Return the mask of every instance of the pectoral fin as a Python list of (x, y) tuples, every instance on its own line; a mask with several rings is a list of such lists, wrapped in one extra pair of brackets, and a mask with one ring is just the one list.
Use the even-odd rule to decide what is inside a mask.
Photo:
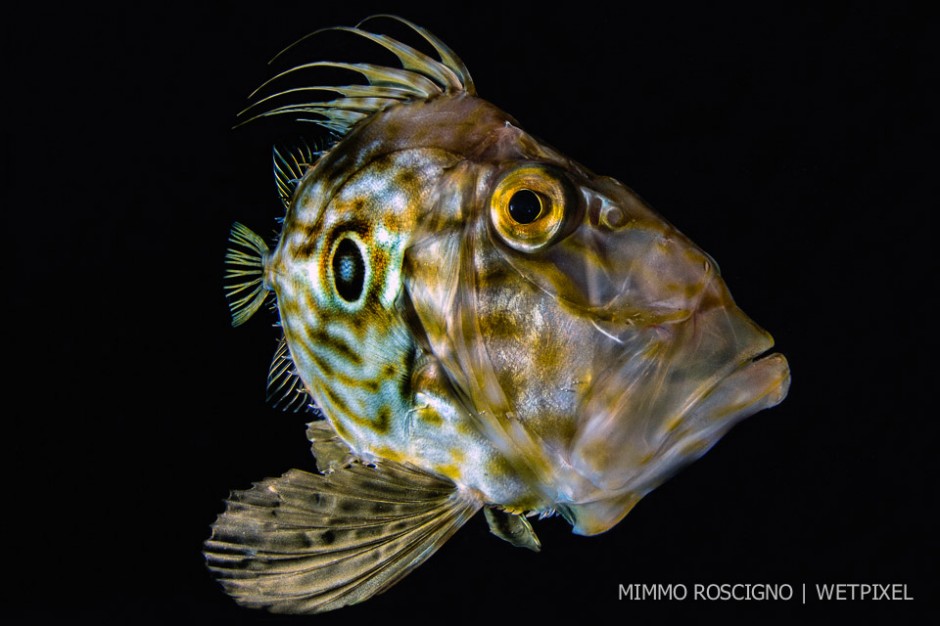
[(459, 489), (454, 484), (411, 467), (387, 461), (368, 466), (356, 461), (340, 466), (336, 454), (326, 475), (293, 470), (278, 478), (261, 481), (248, 490), (233, 493), (204, 546), (209, 567), (239, 604), (284, 613), (315, 613), (357, 603), (389, 588), (429, 557), (482, 506), (473, 494)]

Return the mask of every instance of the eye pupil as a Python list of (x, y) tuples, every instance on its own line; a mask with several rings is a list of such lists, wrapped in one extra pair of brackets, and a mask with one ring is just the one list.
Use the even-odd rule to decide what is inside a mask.
[(337, 293), (348, 302), (354, 302), (358, 300), (363, 290), (364, 285), (365, 263), (358, 245), (351, 238), (345, 238), (338, 245), (332, 259), (332, 267), (335, 286)]
[(529, 224), (535, 221), (541, 213), (542, 209), (542, 202), (538, 195), (532, 191), (525, 188), (514, 193), (510, 199), (508, 207), (509, 213), (512, 219), (519, 224)]

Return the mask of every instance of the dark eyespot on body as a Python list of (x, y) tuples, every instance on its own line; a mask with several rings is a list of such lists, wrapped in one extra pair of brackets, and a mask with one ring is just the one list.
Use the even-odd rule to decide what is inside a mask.
[(535, 192), (527, 189), (521, 189), (513, 194), (509, 202), (508, 209), (510, 215), (514, 221), (520, 224), (529, 224), (535, 221), (540, 215), (542, 211), (542, 204), (541, 200)]
[(340, 241), (335, 250), (332, 259), (332, 266), (334, 286), (339, 296), (348, 302), (356, 302), (363, 292), (365, 276), (365, 261), (358, 245), (350, 237), (345, 237)]

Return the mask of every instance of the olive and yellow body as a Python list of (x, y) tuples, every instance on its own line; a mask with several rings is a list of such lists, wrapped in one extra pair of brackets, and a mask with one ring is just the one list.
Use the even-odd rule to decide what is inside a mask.
[[(789, 384), (789, 366), (780, 354), (765, 355), (774, 341), (735, 305), (714, 261), (618, 181), (595, 174), (528, 134), (513, 118), (477, 95), (465, 66), (446, 46), (419, 26), (398, 19), (433, 47), (439, 58), (360, 27), (341, 29), (393, 51), (403, 67), (316, 61), (282, 74), (328, 67), (355, 71), (369, 84), (286, 90), (258, 100), (258, 106), (303, 91), (333, 91), (339, 99), (277, 105), (258, 115), (311, 115), (341, 138), (313, 163), (294, 161), (293, 177), (278, 176), (288, 209), (274, 249), (240, 225), (234, 233), (232, 297), (236, 324), (250, 317), (273, 291), (285, 338), (274, 377), (296, 376), (296, 389), (325, 419), (310, 426), (320, 474), (290, 473), (235, 496), (206, 545), (210, 563), (239, 602), (293, 612), (325, 610), (360, 601), (384, 589), (428, 556), (474, 512), (484, 507), (494, 533), (520, 546), (540, 547), (526, 517), (561, 514), (580, 535), (604, 532), (619, 522), (642, 497), (681, 467), (706, 452), (735, 422), (783, 400)], [(348, 511), (366, 512), (378, 501), (392, 516), (348, 521)], [(292, 525), (277, 524), (271, 511), (293, 509)], [(335, 543), (339, 526), (348, 530), (347, 541)], [(365, 524), (369, 541), (356, 539)], [(325, 506), (322, 493), (339, 499)]]

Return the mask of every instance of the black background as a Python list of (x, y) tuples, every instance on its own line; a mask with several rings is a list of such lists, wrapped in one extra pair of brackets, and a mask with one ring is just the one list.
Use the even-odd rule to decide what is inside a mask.
[[(12, 311), (4, 354), (14, 377), (7, 388), (5, 534), (4, 614), (17, 623), (90, 617), (99, 623), (161, 623), (192, 618), (207, 623), (331, 623), (415, 617), (462, 623), (487, 620), (606, 619), (620, 623), (711, 617), (743, 622), (841, 616), (855, 621), (936, 612), (938, 597), (936, 347), (935, 169), (935, 103), (937, 22), (900, 3), (874, 10), (845, 2), (810, 8), (783, 3), (758, 9), (624, 6), (618, 13), (580, 2), (561, 15), (537, 5), (441, 4), (427, 9), (390, 3), (311, 3), (207, 9), (37, 7), (6, 25), (10, 66), (4, 123), (4, 212), (16, 254), (6, 288)], [(523, 126), (591, 169), (623, 180), (718, 260), (738, 304), (773, 335), (792, 366), (793, 388), (783, 405), (744, 421), (699, 461), (647, 497), (620, 525), (601, 537), (580, 538), (556, 518), (535, 524), (544, 546), (540, 555), (514, 549), (490, 536), (482, 517), (475, 518), (431, 559), (389, 592), (362, 605), (314, 618), (281, 617), (237, 607), (208, 576), (199, 550), (227, 492), (293, 467), (312, 468), (302, 416), (281, 413), (264, 404), (264, 382), (276, 335), (264, 315), (233, 331), (220, 287), (228, 227), (236, 219), (268, 235), (280, 210), (270, 173), (270, 146), (285, 130), (277, 123), (231, 128), (250, 91), (271, 75), (268, 58), (315, 28), (353, 23), (375, 12), (395, 12), (423, 24), (454, 48), (472, 71), (480, 94), (515, 116)], [(617, 600), (617, 584), (712, 583), (803, 584), (864, 582), (905, 584), (913, 602), (669, 602)]]

